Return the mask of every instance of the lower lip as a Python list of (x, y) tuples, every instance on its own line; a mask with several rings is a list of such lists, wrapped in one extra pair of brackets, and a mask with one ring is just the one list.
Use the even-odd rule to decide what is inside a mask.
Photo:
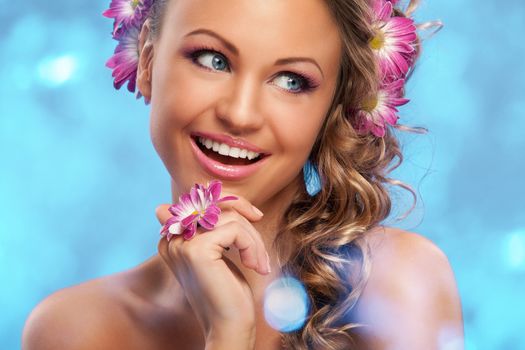
[(216, 177), (228, 180), (239, 180), (247, 177), (253, 174), (261, 167), (268, 157), (268, 156), (252, 164), (246, 165), (230, 165), (221, 163), (206, 156), (200, 149), (196, 143), (197, 142), (194, 138), (190, 137), (190, 140), (194, 154), (203, 168), (214, 177)]

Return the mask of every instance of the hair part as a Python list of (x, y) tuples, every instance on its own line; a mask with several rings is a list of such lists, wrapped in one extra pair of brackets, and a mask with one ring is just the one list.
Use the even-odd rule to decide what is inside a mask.
[(158, 39), (161, 35), (162, 25), (164, 22), (164, 17), (166, 12), (166, 7), (170, 0), (153, 0), (153, 3), (151, 7), (150, 11), (148, 15), (148, 19), (150, 24), (150, 30), (149, 35), (150, 39)]

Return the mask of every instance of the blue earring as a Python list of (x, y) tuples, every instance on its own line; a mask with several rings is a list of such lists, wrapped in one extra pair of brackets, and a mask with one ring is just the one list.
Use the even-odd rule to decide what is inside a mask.
[(303, 166), (303, 173), (305, 184), (307, 191), (310, 196), (315, 196), (321, 189), (321, 182), (320, 177), (318, 171), (314, 165), (313, 165), (309, 159)]

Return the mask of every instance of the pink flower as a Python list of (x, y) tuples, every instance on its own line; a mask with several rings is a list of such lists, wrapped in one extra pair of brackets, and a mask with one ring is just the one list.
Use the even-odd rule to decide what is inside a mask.
[(192, 238), (196, 233), (198, 225), (207, 230), (212, 230), (217, 222), (221, 211), (217, 203), (229, 200), (235, 200), (239, 198), (232, 196), (227, 196), (219, 199), (222, 183), (218, 180), (212, 180), (207, 188), (200, 184), (195, 184), (189, 193), (184, 194), (179, 197), (179, 202), (171, 206), (169, 210), (173, 216), (169, 218), (159, 233), (166, 237), (168, 241), (175, 235), (181, 235), (187, 240)]
[(379, 90), (375, 96), (372, 96), (364, 102), (360, 109), (355, 114), (354, 126), (359, 134), (365, 134), (370, 131), (377, 137), (383, 137), (385, 133), (386, 124), (395, 125), (399, 117), (397, 114), (398, 111), (396, 107), (406, 104), (409, 100), (402, 97), (405, 80), (400, 79), (389, 83), (385, 83)]
[(384, 79), (392, 81), (398, 78), (404, 78), (410, 67), (415, 49), (414, 44), (417, 38), (416, 32), (416, 28), (412, 19), (398, 16), (392, 16), (393, 12), (393, 7), (398, 1), (374, 0), (373, 7), (373, 11), (375, 15), (372, 26), (376, 34), (369, 44), (379, 61), (380, 68)]
[[(112, 0), (109, 9), (103, 13), (104, 16), (115, 19), (113, 29), (113, 38), (119, 42), (112, 57), (106, 62), (106, 66), (113, 69), (112, 75), (114, 78), (114, 86), (117, 90), (127, 81), (127, 89), (131, 92), (135, 92), (136, 84), (136, 78), (139, 55), (138, 49), (140, 31), (154, 0)], [(137, 98), (142, 96), (138, 91)]]
[(112, 0), (110, 4), (110, 8), (103, 12), (103, 16), (116, 19), (114, 20), (113, 36), (115, 36), (121, 25), (124, 27), (143, 22), (152, 3), (152, 0)]
[[(139, 43), (140, 26), (134, 24), (127, 27), (125, 31), (118, 31), (114, 39), (119, 41), (113, 55), (106, 63), (106, 67), (113, 69), (112, 75), (114, 78), (114, 88), (119, 89), (128, 80), (127, 87), (128, 91), (135, 93), (137, 69), (139, 57), (138, 47)], [(141, 96), (140, 92), (137, 92), (137, 99)]]

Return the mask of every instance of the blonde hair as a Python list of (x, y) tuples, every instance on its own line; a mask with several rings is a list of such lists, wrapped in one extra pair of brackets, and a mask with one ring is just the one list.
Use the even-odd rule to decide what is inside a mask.
[[(344, 50), (338, 84), (334, 99), (309, 158), (318, 169), (322, 180), (322, 189), (315, 197), (310, 197), (305, 189), (296, 195), (286, 212), (274, 246), (286, 260), (282, 266), (283, 272), (299, 279), (306, 288), (311, 309), (305, 324), (302, 328), (294, 332), (283, 334), (283, 347), (291, 349), (356, 349), (356, 336), (353, 329), (362, 325), (353, 322), (352, 311), (364, 288), (370, 272), (370, 262), (369, 249), (363, 238), (366, 233), (388, 217), (391, 211), (391, 199), (388, 190), (389, 185), (399, 186), (412, 194), (414, 203), (405, 216), (414, 208), (417, 196), (411, 187), (399, 181), (389, 178), (388, 174), (402, 163), (403, 157), (398, 140), (391, 129), (387, 129), (383, 139), (372, 135), (358, 135), (352, 125), (352, 115), (350, 111), (361, 105), (366, 98), (378, 89), (378, 65), (369, 44), (374, 35), (371, 25), (371, 6), (367, 0), (325, 0), (339, 27)], [(425, 129), (396, 125), (400, 130), (423, 133)], [(406, 10), (412, 12), (418, 4), (413, 0), (407, 5)], [(396, 9), (395, 16), (405, 16), (401, 10)], [(418, 39), (416, 47), (418, 57), (420, 48)]]
[[(392, 130), (387, 129), (383, 139), (370, 135), (358, 135), (351, 124), (352, 116), (349, 111), (361, 105), (366, 98), (378, 88), (378, 65), (369, 43), (373, 37), (371, 5), (368, 0), (325, 0), (339, 28), (343, 46), (343, 55), (335, 95), (309, 158), (318, 169), (322, 180), (322, 190), (313, 197), (308, 195), (305, 188), (297, 193), (284, 214), (274, 245), (282, 265), (282, 273), (294, 276), (302, 282), (306, 288), (311, 308), (305, 325), (297, 331), (282, 334), (282, 346), (291, 349), (353, 349), (356, 345), (352, 330), (361, 324), (352, 323), (351, 313), (366, 284), (370, 268), (369, 250), (363, 238), (367, 231), (375, 227), (389, 215), (391, 210), (391, 199), (386, 186), (393, 184), (409, 191), (414, 199), (414, 206), (417, 197), (411, 187), (388, 177), (389, 173), (404, 161), (399, 143)], [(163, 14), (168, 0), (156, 0), (150, 13), (151, 37), (160, 35)], [(398, 9), (394, 10), (396, 17), (411, 13), (417, 6), (417, 0), (410, 0), (404, 13)], [(422, 133), (424, 129), (395, 125), (400, 130)], [(419, 54), (419, 40), (416, 46)]]

